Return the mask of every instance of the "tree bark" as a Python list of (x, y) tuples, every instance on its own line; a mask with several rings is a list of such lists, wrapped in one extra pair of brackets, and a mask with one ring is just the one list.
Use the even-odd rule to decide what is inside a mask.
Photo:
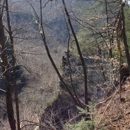
[(16, 79), (17, 81), (16, 77), (16, 73), (14, 72), (16, 72), (15, 67), (15, 63), (14, 48), (14, 40), (12, 35), (12, 31), (10, 23), (10, 19), (8, 5), (8, 0), (6, 0), (6, 8), (7, 20), (8, 30), (9, 28), (8, 32), (9, 30), (9, 36), (11, 45), (11, 49), (12, 63), (13, 76), (13, 80), (14, 94), (15, 100), (16, 110), (17, 124), (17, 129), (20, 130), (20, 124), (19, 109), (18, 94), (17, 90), (17, 86)]
[(125, 19), (123, 7), (124, 7), (122, 3), (121, 8), (121, 12), (122, 18), (121, 16), (122, 20), (122, 25), (123, 23), (122, 27), (123, 25), (122, 32), (123, 39), (125, 51), (127, 61), (129, 72), (130, 74), (130, 60), (129, 47), (128, 46), (126, 33), (125, 26)]
[[(72, 24), (70, 18), (70, 16), (66, 7), (65, 1), (63, 0), (62, 1), (64, 8), (68, 21), (68, 23), (70, 27), (72, 33), (75, 40), (75, 41), (77, 48), (79, 54), (83, 69), (84, 75), (84, 82), (85, 96), (85, 104), (88, 105), (88, 92), (87, 79), (87, 75), (85, 63), (84, 59), (82, 55), (82, 53), (80, 49), (79, 43), (76, 35)], [(89, 113), (89, 108), (87, 105), (87, 110)]]
[(2, 21), (2, 12), (0, 15), (0, 43), (2, 50), (1, 49), (2, 55), (1, 54), (2, 66), (2, 71), (6, 86), (6, 101), (7, 113), (10, 126), (11, 130), (16, 130), (14, 115), (13, 105), (12, 101), (11, 90), (10, 78), (9, 73), (9, 66), (7, 57), (6, 46), (4, 35), (4, 29)]

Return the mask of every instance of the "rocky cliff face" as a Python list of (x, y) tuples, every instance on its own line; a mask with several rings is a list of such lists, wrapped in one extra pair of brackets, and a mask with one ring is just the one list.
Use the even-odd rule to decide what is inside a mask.
[[(92, 98), (97, 102), (102, 99), (106, 97), (108, 92), (115, 87), (115, 84), (119, 78), (119, 68), (117, 64), (116, 63), (114, 64), (100, 57), (96, 56), (97, 57), (84, 57), (88, 79), (88, 87), (89, 91), (90, 99)], [(83, 86), (84, 83), (83, 78), (83, 73), (82, 66), (81, 62), (79, 58), (75, 56), (71, 53), (68, 56), (67, 52), (66, 52), (62, 59), (62, 68), (63, 74), (62, 74), (65, 80), (70, 86), (71, 89), (71, 85), (70, 74), (72, 75), (73, 83), (74, 87), (76, 88), (79, 95), (84, 95), (84, 91)], [(61, 88), (63, 88), (65, 87), (61, 84), (60, 83)]]

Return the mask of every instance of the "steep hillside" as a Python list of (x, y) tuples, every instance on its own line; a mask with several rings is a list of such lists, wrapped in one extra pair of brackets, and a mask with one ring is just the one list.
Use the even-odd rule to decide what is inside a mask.
[(124, 83), (122, 85), (122, 89), (121, 93), (122, 101), (120, 101), (120, 96), (119, 87), (118, 85), (116, 89), (108, 99), (101, 103), (97, 105), (96, 118), (97, 123), (98, 121), (98, 130), (102, 130), (100, 129), (107, 130), (129, 130), (130, 128), (130, 96), (130, 77), (128, 77)]

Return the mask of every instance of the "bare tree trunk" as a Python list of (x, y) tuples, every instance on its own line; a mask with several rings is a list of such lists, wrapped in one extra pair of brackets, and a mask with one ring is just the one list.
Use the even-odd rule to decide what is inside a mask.
[(34, 14), (36, 18), (36, 23), (39, 27), (39, 29), (42, 39), (43, 42), (48, 56), (50, 61), (56, 72), (60, 80), (63, 84), (67, 90), (69, 94), (73, 100), (76, 105), (80, 107), (83, 107), (81, 106), (80, 105), (76, 99), (75, 96), (68, 86), (66, 82), (65, 82), (58, 69), (51, 55), (47, 44), (46, 37), (44, 30), (43, 24), (41, 23), (43, 23), (42, 18), (42, 8), (43, 10), (42, 4), (42, 0), (40, 0), (40, 19), (41, 19), (39, 23), (39, 19), (38, 16), (33, 6), (30, 4), (34, 12)]
[(14, 115), (13, 105), (12, 101), (11, 90), (10, 78), (9, 73), (9, 66), (8, 62), (6, 48), (7, 50), (4, 36), (4, 30), (2, 20), (2, 12), (0, 15), (0, 44), (2, 48), (1, 52), (2, 52), (1, 58), (2, 60), (2, 71), (3, 75), (6, 85), (6, 99), (7, 113), (9, 122), (11, 129), (12, 130), (16, 130)]
[[(77, 48), (79, 54), (83, 69), (84, 73), (84, 82), (85, 96), (85, 104), (88, 105), (88, 92), (87, 79), (87, 75), (85, 63), (81, 52), (78, 40), (76, 35), (72, 24), (70, 19), (70, 15), (69, 14), (64, 0), (62, 0), (62, 1), (64, 8), (68, 21), (68, 23), (72, 32), (73, 36), (74, 37)], [(89, 108), (87, 105), (87, 109), (89, 112)]]
[(127, 40), (125, 26), (125, 19), (123, 7), (124, 7), (122, 3), (121, 8), (121, 12), (122, 18), (121, 16), (122, 20), (122, 25), (123, 23), (122, 27), (123, 25), (122, 33), (124, 44), (126, 57), (129, 71), (130, 74), (130, 57), (128, 45)]
[(112, 50), (112, 43), (109, 29), (109, 20), (108, 7), (108, 2), (109, 1), (105, 0), (105, 7), (106, 15), (107, 29), (107, 36), (109, 40), (109, 47), (110, 45), (109, 50), (109, 55), (111, 59), (113, 57)]
[(20, 130), (20, 125), (19, 110), (18, 95), (17, 88), (16, 79), (16, 75), (15, 71), (16, 73), (15, 67), (15, 63), (14, 48), (14, 42), (13, 38), (12, 33), (10, 22), (10, 19), (8, 5), (8, 0), (6, 0), (6, 7), (7, 21), (8, 27), (9, 31), (8, 29), (11, 44), (11, 49), (12, 59), (12, 63), (13, 75), (13, 79), (14, 93), (16, 107), (16, 111), (17, 121), (17, 129)]

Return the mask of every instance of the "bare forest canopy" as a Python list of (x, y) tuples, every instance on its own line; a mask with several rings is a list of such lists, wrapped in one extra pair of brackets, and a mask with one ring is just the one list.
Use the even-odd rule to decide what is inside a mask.
[[(96, 130), (101, 128), (106, 110), (102, 110), (104, 104), (118, 96), (120, 104), (125, 101), (122, 91), (124, 91), (123, 85), (128, 79), (130, 72), (130, 57), (129, 53), (130, 45), (129, 21), (130, 15), (129, 0), (49, 0), (0, 0), (0, 130), (45, 130)], [(101, 116), (99, 121), (97, 121), (97, 113)], [(101, 108), (103, 115), (97, 112)], [(108, 108), (109, 104), (108, 102), (106, 109)]]

